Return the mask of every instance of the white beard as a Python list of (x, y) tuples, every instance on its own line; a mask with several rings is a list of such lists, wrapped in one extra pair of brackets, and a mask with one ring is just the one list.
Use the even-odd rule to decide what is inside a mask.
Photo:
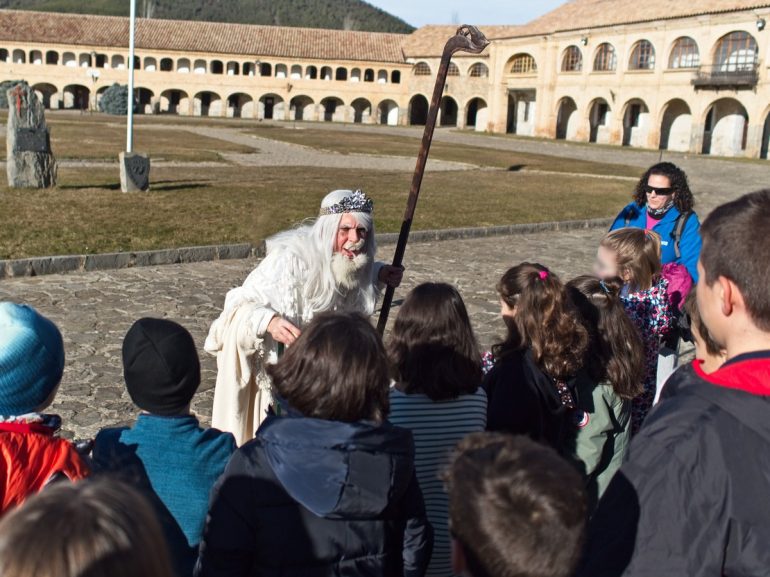
[[(337, 283), (340, 287), (349, 291), (360, 288), (362, 282), (361, 273), (365, 270), (370, 261), (369, 255), (365, 253), (358, 254), (352, 259), (347, 258), (346, 256), (340, 253), (335, 253), (332, 257), (331, 267), (334, 278)], [(354, 251), (363, 248), (364, 240), (357, 243), (351, 243), (345, 246), (345, 249)]]

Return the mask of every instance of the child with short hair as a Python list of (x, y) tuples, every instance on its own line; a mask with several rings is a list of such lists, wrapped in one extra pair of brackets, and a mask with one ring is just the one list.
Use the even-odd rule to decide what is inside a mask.
[(155, 514), (146, 499), (129, 485), (111, 479), (89, 480), (77, 483), (58, 483), (31, 498), (22, 506), (9, 513), (0, 524), (0, 574), (6, 577), (171, 577), (172, 572), (162, 533)]
[(423, 577), (432, 552), (432, 535), (414, 466), (414, 443), (411, 432), (388, 423), (390, 366), (381, 338), (368, 319), (357, 313), (319, 313), (275, 365), (268, 368), (276, 401), (285, 408), (280, 415), (269, 414), (253, 439), (237, 449), (213, 490), (197, 567), (196, 577), (249, 577), (259, 575), (319, 577), (338, 575)]
[(61, 425), (61, 418), (57, 415), (42, 413), (52, 404), (63, 374), (65, 356), (62, 336), (55, 324), (31, 307), (3, 301), (0, 305), (0, 467), (3, 471), (0, 487), (0, 515), (24, 502), (28, 496), (38, 492), (53, 481), (63, 478), (75, 481), (85, 478), (89, 473), (89, 467), (71, 442), (56, 437)]
[(573, 410), (575, 406), (573, 391), (574, 380), (583, 365), (588, 343), (588, 332), (575, 317), (564, 287), (558, 277), (542, 265), (525, 262), (508, 270), (503, 276), (497, 287), (501, 302), (501, 313), (508, 330), (507, 339), (493, 347), (495, 364), (482, 382), (489, 399), (487, 430), (517, 434), (526, 434), (534, 440), (548, 444), (564, 454), (572, 454), (574, 441)]
[(622, 282), (618, 279), (604, 281), (592, 276), (581, 276), (567, 282), (567, 290), (589, 334), (590, 342), (585, 365), (576, 382), (577, 408), (575, 422), (577, 426), (576, 455), (583, 468), (589, 500), (589, 511), (593, 511), (599, 499), (624, 460), (630, 440), (631, 401), (642, 392), (642, 378), (644, 370), (644, 352), (639, 332), (626, 313), (620, 298)]
[(126, 335), (122, 349), (125, 384), (132, 401), (142, 410), (133, 426), (103, 429), (96, 437), (93, 453), (94, 466), (100, 472), (115, 473), (144, 492), (156, 509), (166, 536), (177, 575), (191, 575), (197, 556), (211, 489), (223, 471), (236, 446), (233, 435), (212, 428), (204, 429), (190, 412), (190, 403), (200, 383), (200, 365), (194, 341), (189, 332), (177, 323), (163, 319), (144, 318), (135, 322)]
[(448, 498), (440, 480), (440, 473), (447, 464), (452, 450), (461, 439), (470, 433), (484, 431), (486, 424), (487, 398), (481, 386), (481, 360), (477, 343), (464, 302), (457, 289), (445, 283), (424, 283), (412, 290), (401, 306), (394, 324), (388, 349), (390, 358), (395, 370), (394, 378), (396, 385), (391, 389), (389, 421), (394, 425), (411, 430), (415, 440), (415, 467), (426, 504), (427, 515), (434, 531), (433, 553), (426, 575), (452, 577), (450, 538), (448, 528)]
[(658, 357), (662, 338), (672, 330), (673, 314), (667, 291), (668, 281), (661, 276), (661, 237), (654, 232), (637, 228), (621, 228), (608, 233), (602, 240), (598, 249), (595, 270), (596, 275), (603, 280), (619, 277), (624, 282), (621, 297), (626, 311), (639, 330), (644, 346), (646, 364), (643, 380), (644, 392), (634, 399), (632, 406), (632, 435), (637, 432), (653, 405), (657, 389)]
[(654, 408), (641, 432), (632, 442), (627, 460), (610, 484), (592, 520), (582, 576), (619, 575), (634, 577), (653, 575), (686, 575), (693, 577), (720, 575), (766, 575), (770, 566), (770, 421), (770, 268), (766, 256), (770, 253), (770, 189), (746, 195), (714, 209), (701, 228), (703, 241), (696, 292), (700, 317), (718, 346), (725, 350), (727, 361), (712, 374), (703, 373), (698, 362), (680, 368), (666, 383), (663, 401)]
[(586, 500), (580, 477), (575, 468), (563, 459), (552, 449), (523, 436), (513, 436), (496, 433), (475, 433), (461, 442), (445, 475), (450, 504), (450, 521), (453, 538), (453, 565), (455, 574), (470, 577), (567, 577), (571, 575), (580, 557), (585, 532)]

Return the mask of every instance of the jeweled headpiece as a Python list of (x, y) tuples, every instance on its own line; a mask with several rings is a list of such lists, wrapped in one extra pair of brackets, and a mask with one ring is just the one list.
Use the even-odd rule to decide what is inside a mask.
[(319, 216), (331, 215), (356, 212), (365, 213), (372, 213), (373, 209), (373, 203), (372, 199), (368, 198), (362, 190), (358, 189), (351, 194), (347, 196), (337, 203), (327, 207), (320, 207)]

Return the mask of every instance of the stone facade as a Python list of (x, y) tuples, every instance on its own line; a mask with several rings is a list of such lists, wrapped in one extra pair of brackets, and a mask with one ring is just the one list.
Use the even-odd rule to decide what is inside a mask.
[[(648, 0), (643, 11), (631, 0), (574, 0), (526, 26), (481, 26), (493, 43), (481, 56), (459, 55), (454, 59), (443, 98), (439, 124), (491, 132), (707, 154), (767, 158), (770, 145), (770, 82), (768, 68), (770, 2), (743, 0), (698, 0), (672, 7), (671, 1)], [(143, 113), (404, 125), (424, 123), (443, 46), (455, 29), (450, 26), (426, 26), (409, 35), (384, 34), (151, 20), (138, 21), (136, 92)], [(126, 83), (127, 19), (8, 11), (0, 11), (0, 79), (25, 78), (49, 108), (95, 108), (101, 93), (114, 82)]]

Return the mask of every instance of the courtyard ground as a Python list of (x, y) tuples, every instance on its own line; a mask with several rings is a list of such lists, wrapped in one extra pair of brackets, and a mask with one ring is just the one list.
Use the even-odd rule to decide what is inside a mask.
[[(83, 159), (64, 164), (62, 188), (50, 192), (28, 191), (14, 200), (7, 189), (0, 189), (0, 210), (5, 216), (0, 245), (18, 243), (16, 251), (42, 251), (49, 246), (65, 246), (75, 252), (87, 238), (92, 251), (112, 246), (128, 247), (151, 238), (159, 244), (175, 238), (180, 244), (199, 236), (184, 236), (186, 228), (221, 231), (222, 239), (243, 240), (253, 227), (263, 226), (265, 231), (282, 228), (313, 212), (322, 193), (335, 186), (363, 184), (377, 199), (381, 229), (396, 228), (414, 159), (328, 152), (356, 134), (419, 139), (420, 129), (314, 125), (316, 143), (311, 147), (298, 147), (283, 140), (256, 137), (257, 131), (296, 130), (292, 127), (256, 128), (225, 121), (179, 123), (183, 132), (240, 146), (247, 138), (259, 142), (259, 152), (213, 150), (221, 158), (206, 162), (163, 161), (153, 171), (155, 192), (148, 195), (122, 195), (117, 191), (115, 167)], [(101, 427), (130, 421), (136, 413), (122, 383), (121, 342), (132, 322), (143, 316), (168, 317), (190, 329), (200, 349), (204, 380), (193, 407), (205, 424), (210, 417), (216, 366), (201, 347), (209, 326), (220, 312), (226, 291), (240, 283), (259, 261), (249, 259), (0, 280), (0, 299), (29, 303), (58, 323), (64, 335), (67, 358), (63, 382), (53, 409), (63, 416), (68, 437), (90, 437)], [(427, 178), (418, 216), (433, 219), (437, 226), (480, 225), (528, 219), (547, 220), (570, 214), (570, 218), (614, 214), (627, 201), (634, 179), (626, 175), (615, 179), (600, 175), (597, 165), (631, 167), (640, 172), (661, 157), (656, 152), (488, 136), (442, 130), (436, 133), (436, 144), (460, 144), (484, 151), (551, 157), (546, 167), (509, 171), (494, 167), (462, 169), (448, 161), (437, 162)], [(584, 229), (477, 239), (411, 244), (407, 250), (405, 283), (396, 293), (396, 307), (410, 288), (428, 279), (454, 283), (465, 297), (478, 338), (486, 350), (503, 334), (494, 287), (504, 269), (525, 260), (541, 262), (567, 279), (590, 270), (602, 229)], [(719, 204), (770, 182), (770, 164), (665, 154), (688, 170), (701, 218)], [(566, 159), (594, 164), (596, 176), (552, 170)], [(379, 258), (390, 260), (394, 246), (382, 245)], [(266, 194), (276, 206), (275, 212), (264, 211)], [(570, 181), (575, 183), (569, 192), (552, 195)], [(307, 166), (308, 158), (335, 166)], [(35, 228), (48, 221), (56, 222), (61, 231), (52, 226)], [(221, 188), (223, 179), (229, 179), (228, 188)], [(49, 238), (36, 239), (45, 230)], [(257, 163), (271, 158), (272, 165)]]

